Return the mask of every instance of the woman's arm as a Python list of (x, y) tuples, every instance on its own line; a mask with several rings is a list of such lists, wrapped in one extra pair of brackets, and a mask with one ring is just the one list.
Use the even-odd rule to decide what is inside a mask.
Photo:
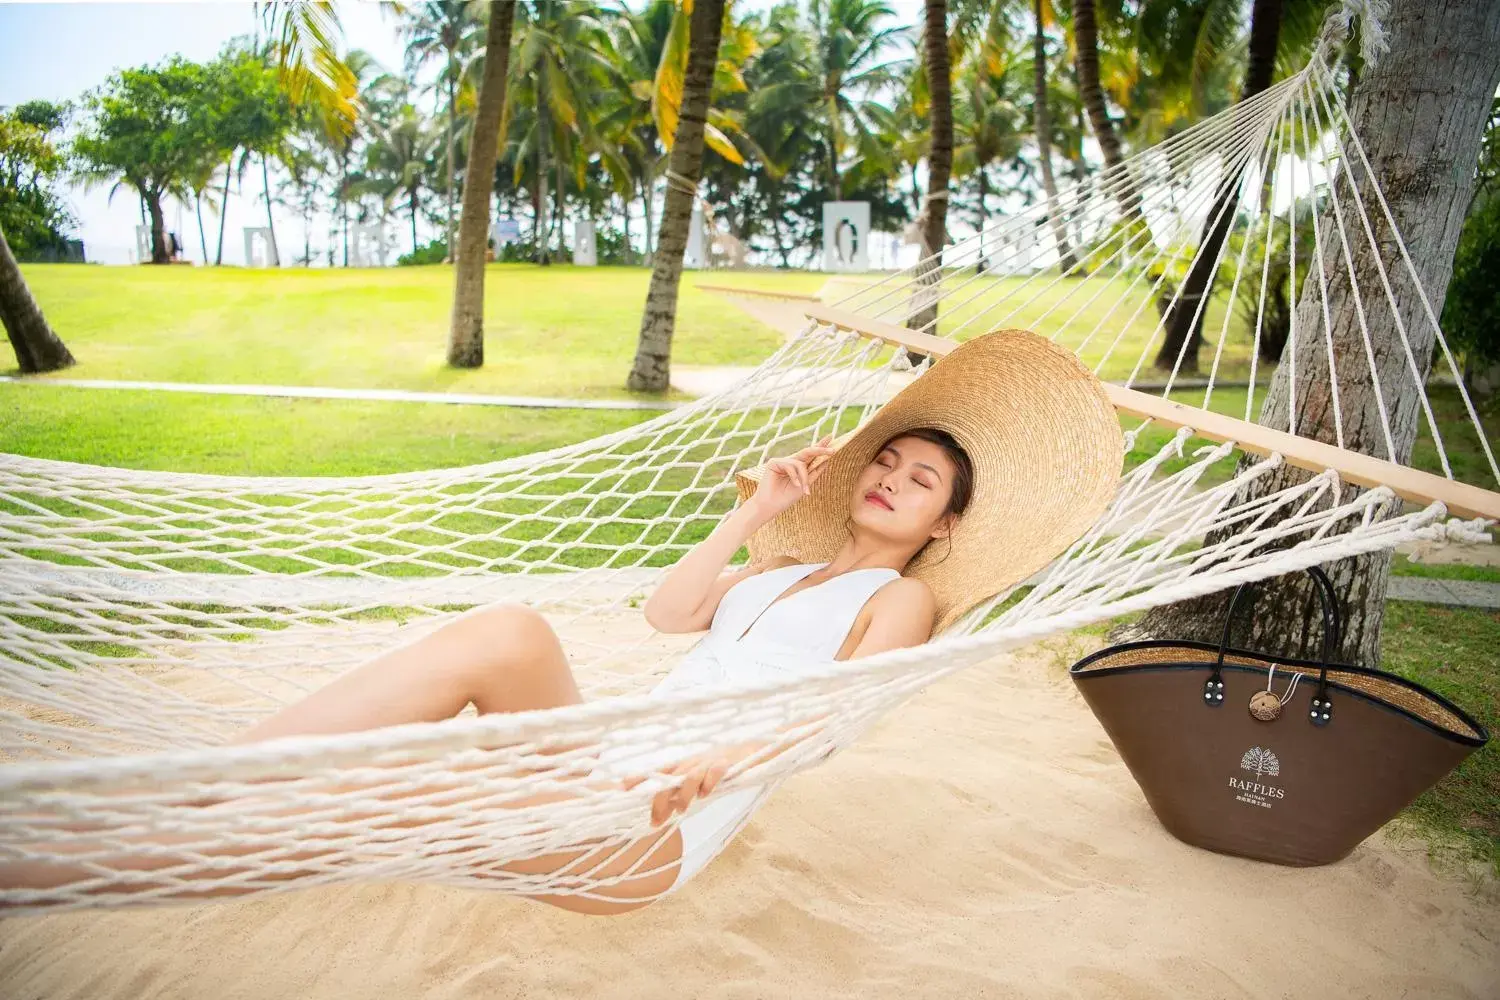
[(828, 446), (830, 436), (788, 458), (770, 460), (755, 494), (720, 521), (711, 534), (678, 561), (646, 602), (642, 610), (649, 625), (661, 632), (692, 632), (708, 629), (721, 599), (734, 584), (786, 560), (776, 557), (723, 573), (730, 560), (757, 530), (801, 498), (821, 475), (828, 456), (836, 449)]
[(723, 572), (732, 557), (758, 529), (770, 520), (763, 507), (746, 504), (733, 510), (717, 524), (711, 533), (675, 564), (644, 605), (643, 612), (648, 623), (659, 632), (691, 632), (708, 629), (721, 597), (736, 583), (767, 568), (766, 563), (752, 563), (728, 573)]

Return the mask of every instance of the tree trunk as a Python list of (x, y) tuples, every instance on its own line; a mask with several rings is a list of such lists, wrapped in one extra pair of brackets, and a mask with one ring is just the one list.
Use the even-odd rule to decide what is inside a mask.
[(561, 155), (554, 158), (554, 164), (556, 172), (556, 184), (554, 196), (554, 210), (552, 227), (556, 230), (558, 240), (558, 257), (561, 261), (566, 250), (564, 227), (565, 203), (565, 166)]
[(195, 209), (198, 227), (200, 234), (200, 245), (204, 262), (206, 265), (208, 258), (206, 243), (206, 237), (201, 210), (201, 192), (195, 192)]
[(409, 203), (410, 223), (413, 254), (418, 251), (417, 220), (416, 189), (414, 186), (409, 192)]
[(263, 186), (265, 194), (269, 240), (269, 266), (273, 268), (279, 268), (281, 264), (279, 256), (279, 249), (274, 229), (274, 222), (272, 210), (272, 198), (270, 189), (266, 155), (262, 153), (261, 159), (262, 163)]
[(447, 173), (445, 247), (445, 258), (450, 261), (454, 259), (454, 234), (453, 230), (454, 212), (455, 154), (456, 100), (456, 80), (453, 49), (448, 50), (448, 74), (449, 110), (447, 132)]
[(622, 212), (622, 228), (625, 246), (625, 264), (633, 263), (634, 250), (633, 250), (628, 199), (623, 195), (619, 195)]
[[(668, 183), (659, 238), (633, 366), (626, 383), (631, 390), (663, 392), (669, 387), (671, 343), (674, 331), (678, 289), (695, 195), (678, 183)], [(668, 169), (694, 187), (700, 178), (704, 151), (704, 134), (712, 82), (719, 48), (725, 0), (696, 0), (691, 15), (688, 65), (685, 72), (681, 107)]]
[(222, 266), (224, 235), (227, 222), (227, 204), (233, 161), (232, 153), (226, 164), (226, 173), (223, 191), (221, 199), (220, 216), (221, 214), (216, 253), (215, 266)]
[[(1465, 212), (1471, 198), (1481, 138), (1500, 76), (1500, 5), (1486, 0), (1394, 0), (1386, 26), (1391, 51), (1365, 72), (1351, 103), (1351, 117), (1426, 290), (1440, 315)], [(1385, 457), (1384, 442), (1348, 273), (1339, 247), (1324, 247), (1324, 269), (1330, 276), (1328, 291), (1346, 448)], [(1345, 632), (1339, 657), (1347, 662), (1378, 666), (1389, 552), (1343, 559), (1326, 567), (1341, 597)], [(1263, 583), (1245, 617), (1252, 625), (1247, 643), (1275, 652), (1317, 656), (1318, 638), (1308, 585), (1296, 575)], [(1421, 389), (1412, 385), (1392, 315), (1385, 307), (1366, 312), (1381, 385), (1402, 387), (1400, 395), (1386, 393), (1397, 462), (1408, 462), (1418, 427)], [(1298, 338), (1296, 361), (1297, 433), (1326, 443), (1335, 441), (1325, 337)], [(1228, 599), (1226, 592), (1155, 609), (1129, 631), (1130, 636), (1215, 637)], [(1420, 373), (1425, 381), (1435, 337), (1404, 265), (1386, 268)], [(1277, 370), (1260, 417), (1261, 424), (1285, 429), (1289, 422), (1291, 365), (1284, 363)], [(1360, 289), (1382, 289), (1372, 247), (1361, 235), (1351, 253)], [(1310, 473), (1288, 468), (1240, 491), (1239, 502), (1310, 479)], [(1298, 324), (1304, 331), (1321, 328), (1321, 310), (1316, 282), (1308, 281), (1298, 307)], [(1395, 238), (1376, 211), (1372, 220), (1378, 247), (1390, 252)], [(1340, 199), (1349, 204), (1348, 173), (1339, 170)], [(1360, 179), (1366, 205), (1375, 203), (1368, 179)], [(1330, 210), (1319, 221), (1324, 228), (1338, 225)]]
[(349, 151), (347, 147), (340, 150), (340, 180), (339, 197), (342, 237), (343, 267), (349, 268), (349, 227), (347, 194), (348, 190), (348, 159)]
[(641, 191), (641, 196), (643, 207), (643, 221), (645, 232), (644, 262), (649, 266), (654, 262), (653, 196), (654, 178), (649, 165), (645, 169), (645, 175)]
[(484, 68), (465, 173), (456, 265), (455, 292), (447, 352), (449, 365), (472, 368), (483, 365), (483, 323), (485, 267), (490, 205), (501, 120), (504, 112), (510, 45), (515, 8), (514, 0), (492, 0), (489, 9)]
[(24, 375), (56, 370), (74, 365), (75, 359), (50, 327), (26, 284), (3, 232), (0, 228), (0, 322), (5, 328), (17, 359), (19, 369)]
[(827, 153), (829, 165), (830, 189), (832, 200), (836, 201), (841, 200), (841, 181), (837, 162), (838, 116), (839, 112), (836, 93), (828, 102), (829, 112), (829, 128), (827, 146)]
[(550, 264), (550, 229), (543, 231), (543, 221), (548, 209), (548, 141), (550, 124), (547, 119), (547, 104), (539, 86), (537, 102), (537, 166), (536, 197), (534, 209), (534, 248), (537, 263), (545, 266)]
[[(1200, 349), (1203, 343), (1202, 331), (1207, 299), (1211, 296), (1221, 251), (1234, 221), (1235, 207), (1244, 172), (1242, 166), (1224, 177), (1205, 223), (1197, 254), (1175, 302), (1164, 315), (1164, 339), (1154, 362), (1156, 368), (1169, 372), (1179, 365), (1183, 372), (1197, 372)], [(1253, 7), (1247, 71), (1240, 102), (1244, 102), (1267, 89), (1272, 82), (1282, 11), (1282, 0), (1255, 0)]]
[(170, 255), (167, 245), (160, 194), (152, 190), (145, 197), (150, 218), (152, 253), (152, 264), (170, 264)]
[(1109, 115), (1099, 77), (1096, 16), (1094, 0), (1073, 0), (1075, 58), (1080, 97), (1106, 164), (1107, 181), (1118, 186), (1118, 196), (1126, 216), (1133, 221), (1142, 221), (1139, 193), (1124, 164), (1121, 144)]
[(1056, 184), (1051, 158), (1051, 131), (1043, 9), (1043, 0), (1035, 0), (1034, 68), (1034, 123), (1039, 151), (1039, 160), (1050, 225), (1058, 252), (1060, 273), (1067, 274), (1077, 266), (1068, 240), (1065, 221), (1059, 213)]
[[(922, 249), (924, 260), (919, 266), (918, 287), (912, 298), (906, 324), (908, 328), (936, 334), (937, 298), (942, 278), (941, 252), (946, 240), (947, 199), (953, 152), (953, 127), (949, 49), (946, 27), (946, 0), (926, 0), (923, 41), (930, 105), (930, 139), (928, 179)], [(920, 356), (907, 352), (914, 363), (922, 360)]]
[(978, 252), (976, 270), (982, 273), (986, 268), (986, 261), (983, 241), (987, 222), (986, 202), (988, 193), (987, 172), (986, 174), (987, 162), (977, 165), (978, 189)]

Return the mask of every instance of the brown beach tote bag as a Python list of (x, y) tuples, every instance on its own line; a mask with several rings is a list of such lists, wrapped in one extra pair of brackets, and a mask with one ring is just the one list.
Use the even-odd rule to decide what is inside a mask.
[(1322, 663), (1228, 648), (1229, 629), (1243, 586), (1232, 597), (1220, 643), (1150, 641), (1119, 644), (1079, 660), (1069, 673), (1124, 760), (1160, 822), (1178, 839), (1210, 850), (1288, 865), (1307, 866), (1336, 862), (1489, 739), (1486, 731), (1461, 709), (1421, 685), (1385, 672), (1328, 662), (1339, 641), (1340, 625), (1332, 585), (1322, 570), (1310, 568), (1323, 608), (1324, 642)]

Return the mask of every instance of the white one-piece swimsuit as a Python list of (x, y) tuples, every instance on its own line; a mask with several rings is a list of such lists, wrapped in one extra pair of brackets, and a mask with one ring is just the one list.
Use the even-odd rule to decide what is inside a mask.
[[(782, 678), (795, 675), (795, 664), (807, 665), (834, 660), (866, 602), (883, 586), (901, 574), (887, 566), (848, 571), (777, 601), (783, 593), (828, 563), (792, 565), (759, 573), (737, 583), (722, 597), (707, 635), (652, 690), (652, 695), (708, 685)], [(678, 821), (684, 849), (680, 869), (669, 892), (678, 889), (724, 848), (771, 792), (767, 787), (755, 786), (708, 798)]]

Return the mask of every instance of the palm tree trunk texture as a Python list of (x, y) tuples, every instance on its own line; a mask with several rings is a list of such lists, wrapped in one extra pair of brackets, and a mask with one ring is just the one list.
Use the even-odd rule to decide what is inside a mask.
[(1141, 220), (1140, 195), (1124, 164), (1121, 144), (1107, 109), (1099, 77), (1096, 16), (1094, 0), (1073, 0), (1075, 55), (1080, 97), (1085, 108), (1094, 134), (1102, 153), (1110, 179), (1121, 185), (1120, 198), (1126, 217), (1132, 220)]
[(483, 322), (485, 265), (492, 189), (494, 181), (500, 126), (504, 111), (511, 38), (515, 9), (515, 0), (492, 0), (489, 9), (484, 68), (465, 173), (455, 272), (455, 290), (447, 353), (450, 366), (473, 368), (483, 365)]
[(3, 232), (0, 228), (0, 325), (4, 326), (16, 356), (19, 369), (24, 375), (56, 370), (74, 365), (75, 359), (50, 327), (26, 284)]
[[(667, 184), (659, 238), (653, 261), (652, 277), (641, 324), (637, 352), (626, 384), (631, 390), (661, 392), (668, 388), (670, 375), (670, 355), (683, 258), (689, 234), (694, 195), (677, 183)], [(704, 133), (712, 83), (719, 48), (725, 0), (695, 0), (691, 16), (688, 62), (684, 78), (682, 103), (668, 169), (694, 186), (700, 178), (704, 152)]]
[(1067, 237), (1066, 224), (1059, 212), (1056, 184), (1051, 155), (1051, 126), (1048, 99), (1048, 85), (1043, 0), (1035, 0), (1034, 11), (1036, 21), (1034, 39), (1034, 125), (1038, 144), (1039, 160), (1049, 220), (1058, 252), (1060, 272), (1066, 274), (1077, 266)]
[(644, 256), (643, 260), (648, 266), (653, 263), (655, 249), (653, 219), (653, 192), (655, 179), (649, 163), (645, 169), (645, 173), (641, 189), (641, 198), (643, 206), (643, 221), (645, 232)]
[(215, 266), (222, 266), (224, 236), (227, 219), (227, 206), (233, 162), (233, 153), (226, 163), (226, 171), (220, 209), (220, 223), (216, 253)]
[[(1220, 253), (1234, 220), (1234, 209), (1244, 172), (1242, 167), (1223, 179), (1205, 224), (1197, 255), (1174, 304), (1163, 316), (1165, 335), (1153, 364), (1160, 370), (1171, 371), (1181, 358), (1181, 371), (1197, 372), (1207, 298), (1211, 293)], [(1248, 65), (1240, 102), (1245, 101), (1264, 91), (1272, 82), (1282, 14), (1282, 0), (1255, 0), (1252, 15)]]
[(414, 255), (418, 249), (416, 188), (414, 186), (409, 192), (409, 206), (412, 247)]
[(203, 260), (206, 265), (208, 258), (206, 243), (206, 237), (201, 208), (201, 191), (195, 193), (195, 209), (198, 227), (200, 232), (200, 246), (202, 250)]
[(263, 186), (265, 194), (267, 218), (267, 225), (269, 237), (269, 266), (273, 268), (279, 268), (281, 264), (279, 254), (279, 249), (275, 233), (272, 209), (272, 197), (270, 189), (266, 155), (262, 153), (261, 159), (262, 163)]
[(151, 191), (145, 196), (150, 219), (153, 264), (170, 264), (170, 256), (167, 246), (160, 192)]
[(454, 256), (454, 243), (453, 239), (455, 164), (456, 72), (454, 65), (454, 51), (450, 48), (448, 52), (448, 82), (449, 98), (447, 136), (447, 175), (445, 231), (445, 252), (448, 259), (452, 260)]
[[(938, 287), (942, 279), (941, 251), (946, 241), (947, 196), (951, 174), (953, 147), (952, 82), (946, 20), (946, 0), (925, 0), (924, 53), (930, 101), (930, 125), (931, 141), (928, 159), (928, 180), (922, 250), (924, 258), (918, 278), (919, 283), (906, 324), (910, 328), (936, 334)], [(921, 358), (908, 352), (914, 362)]]
[[(1454, 253), (1473, 189), (1482, 136), (1500, 77), (1500, 5), (1487, 0), (1394, 0), (1385, 25), (1391, 50), (1365, 72), (1352, 98), (1351, 117), (1415, 264), (1417, 275), (1439, 313), (1451, 275)], [(1355, 293), (1339, 247), (1324, 247), (1324, 270), (1330, 275), (1328, 295), (1346, 449), (1385, 457), (1384, 439), (1354, 303)], [(1374, 667), (1380, 663), (1380, 632), (1389, 564), (1388, 551), (1342, 559), (1325, 567), (1342, 597), (1345, 632), (1339, 656), (1346, 661)], [(1296, 369), (1297, 433), (1325, 442), (1335, 442), (1328, 356), (1322, 336), (1299, 339), (1295, 366), (1282, 360), (1260, 415), (1262, 425), (1288, 427), (1292, 368)], [(1245, 643), (1271, 651), (1316, 657), (1320, 640), (1311, 589), (1298, 574), (1262, 583), (1244, 618), (1251, 626)], [(1418, 427), (1421, 390), (1410, 381), (1394, 318), (1384, 307), (1366, 312), (1380, 381), (1386, 390), (1397, 462), (1408, 462)], [(1216, 639), (1229, 596), (1224, 593), (1154, 609), (1129, 631), (1134, 636), (1169, 636), (1193, 639)], [(1394, 297), (1425, 382), (1435, 337), (1405, 266), (1388, 268)], [(1352, 250), (1359, 289), (1381, 289), (1376, 259), (1395, 245), (1393, 235), (1376, 212), (1374, 249), (1364, 239)], [(1241, 490), (1240, 501), (1308, 480), (1310, 472), (1285, 467), (1269, 478)], [(1307, 281), (1297, 310), (1302, 329), (1316, 329), (1322, 320), (1317, 283)], [(1339, 172), (1340, 199), (1350, 197), (1348, 173)], [(1374, 194), (1362, 171), (1358, 183), (1368, 204)], [(1329, 209), (1319, 223), (1330, 229), (1338, 224)]]
[(338, 196), (340, 211), (342, 237), (343, 267), (349, 268), (349, 241), (348, 196), (348, 164), (349, 150), (347, 142), (340, 152), (340, 184)]

